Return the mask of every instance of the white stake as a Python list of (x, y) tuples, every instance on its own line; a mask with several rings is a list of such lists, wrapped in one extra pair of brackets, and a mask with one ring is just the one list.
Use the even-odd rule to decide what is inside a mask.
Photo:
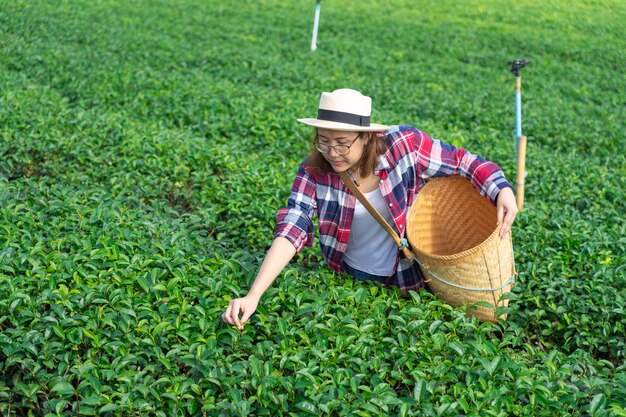
[(314, 22), (312, 37), (311, 46), (311, 51), (316, 51), (317, 47), (317, 38), (319, 22), (319, 18), (320, 14), (321, 6), (320, 0), (316, 0), (316, 4)]

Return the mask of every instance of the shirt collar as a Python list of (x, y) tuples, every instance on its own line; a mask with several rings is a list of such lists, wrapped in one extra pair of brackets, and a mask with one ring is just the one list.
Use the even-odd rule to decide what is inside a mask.
[(379, 155), (378, 158), (378, 164), (375, 170), (375, 174), (376, 173), (380, 171), (387, 171), (391, 168), (389, 163), (387, 159), (384, 155)]

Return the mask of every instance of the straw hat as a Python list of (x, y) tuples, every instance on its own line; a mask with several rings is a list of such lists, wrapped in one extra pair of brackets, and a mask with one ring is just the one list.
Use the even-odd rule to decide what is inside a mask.
[(301, 123), (318, 128), (343, 131), (368, 132), (377, 132), (386, 130), (388, 126), (380, 124), (370, 123), (371, 109), (371, 98), (362, 94), (358, 91), (344, 88), (336, 90), (331, 93), (325, 92), (321, 94), (318, 110), (317, 118), (310, 118), (296, 119)]

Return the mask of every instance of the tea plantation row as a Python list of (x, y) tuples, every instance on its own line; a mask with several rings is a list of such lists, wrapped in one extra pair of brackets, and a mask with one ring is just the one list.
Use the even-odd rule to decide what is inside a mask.
[[(626, 49), (625, 10), (619, 1), (564, 2), (393, 1), (323, 2), (317, 53), (309, 51), (314, 2), (279, 1), (57, 2), (0, 0), (0, 414), (8, 416), (228, 416), (233, 415), (626, 416), (626, 221), (626, 155), (623, 65)], [(295, 118), (314, 116), (319, 93), (346, 86), (362, 90), (374, 98), (374, 122), (412, 124), (433, 135), (498, 162), (511, 180), (515, 175), (513, 81), (505, 62), (516, 57), (534, 61), (523, 73), (524, 131), (529, 137), (526, 209), (518, 216), (513, 234), (519, 280), (511, 293), (508, 322), (481, 324), (424, 291), (404, 296), (396, 290), (335, 275), (324, 265), (318, 247), (303, 250), (264, 296), (250, 323), (241, 333), (218, 319), (232, 298), (246, 293), (272, 240), (275, 211), (285, 204), (295, 170), (310, 147), (310, 131), (296, 124)]]

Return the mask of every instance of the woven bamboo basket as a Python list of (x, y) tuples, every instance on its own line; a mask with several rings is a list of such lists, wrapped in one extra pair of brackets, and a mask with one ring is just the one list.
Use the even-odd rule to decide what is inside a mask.
[[(508, 305), (508, 300), (502, 300), (501, 295), (510, 291), (516, 276), (514, 265), (511, 232), (505, 240), (498, 236), (501, 226), (496, 224), (497, 209), (474, 189), (469, 180), (458, 176), (431, 179), (419, 193), (410, 211), (407, 223), (407, 238), (425, 275), (430, 290), (447, 303), (454, 306), (468, 305), (468, 314), (484, 321), (497, 321), (495, 307)], [(487, 302), (495, 308), (472, 305), (480, 301)], [(502, 314), (498, 317), (506, 320), (506, 315)]]

